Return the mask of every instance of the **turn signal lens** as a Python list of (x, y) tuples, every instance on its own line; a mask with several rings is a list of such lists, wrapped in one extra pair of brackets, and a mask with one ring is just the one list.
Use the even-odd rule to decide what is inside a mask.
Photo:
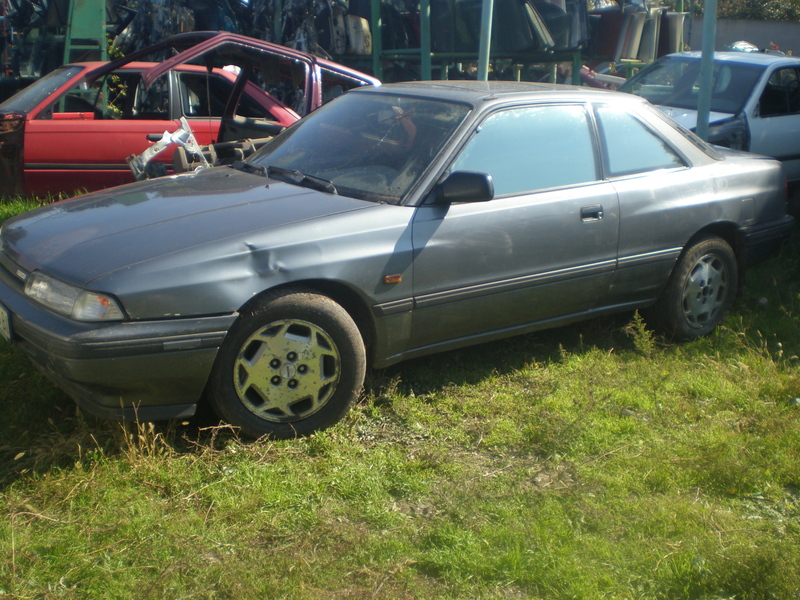
[(124, 318), (120, 308), (115, 301), (106, 295), (85, 291), (78, 296), (72, 311), (72, 318), (84, 321), (96, 321), (121, 320)]
[(29, 297), (56, 312), (80, 321), (116, 321), (124, 319), (124, 315), (118, 303), (111, 296), (81, 289), (36, 271), (29, 277), (25, 287), (25, 294)]

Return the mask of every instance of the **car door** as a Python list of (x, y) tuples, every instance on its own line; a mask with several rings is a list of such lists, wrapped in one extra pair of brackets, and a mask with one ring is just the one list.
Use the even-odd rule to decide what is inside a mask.
[(507, 108), (493, 113), (480, 124), (452, 164), (450, 171), (478, 171), (492, 175), (496, 196), (489, 202), (420, 206), (413, 222), (414, 266), (414, 304), (410, 350), (444, 341), (518, 328), (531, 323), (590, 310), (604, 298), (615, 269), (619, 220), (617, 196), (612, 186), (601, 180), (591, 117), (582, 103)]
[[(83, 81), (57, 98), (26, 124), (24, 155), (26, 188), (29, 194), (45, 194), (54, 191), (94, 190), (134, 181), (126, 162), (127, 156), (139, 154), (167, 131), (173, 131), (181, 125), (170, 104), (170, 73), (157, 80), (147, 90), (142, 86), (139, 71), (124, 70), (115, 72), (92, 82)], [(208, 126), (198, 122), (198, 142), (208, 137)]]
[[(131, 182), (133, 177), (126, 161), (127, 157), (139, 154), (163, 136), (164, 132), (172, 132), (180, 127), (180, 117), (187, 117), (198, 144), (203, 145), (217, 141), (221, 118), (234, 86), (235, 75), (217, 71), (209, 73), (202, 67), (166, 73), (147, 88), (143, 84), (140, 70), (119, 70), (90, 83), (82, 82), (62, 95), (27, 124), (25, 144), (25, 171), (27, 193), (44, 194), (54, 190), (93, 190)], [(264, 95), (262, 100), (245, 94), (241, 105), (249, 110), (249, 114), (272, 120), (280, 104)], [(173, 149), (168, 148), (154, 160), (171, 165)]]
[(620, 221), (618, 263), (613, 283), (605, 302), (611, 306), (640, 305), (654, 300), (664, 287), (683, 246), (697, 230), (697, 223), (707, 222), (709, 200), (715, 197), (715, 183), (705, 169), (692, 168), (665, 135), (672, 128), (654, 108), (649, 116), (646, 111), (636, 112), (624, 105), (598, 104), (595, 109), (604, 161), (605, 176), (613, 185), (618, 194)]
[(782, 161), (789, 181), (800, 181), (800, 67), (782, 67), (774, 70), (770, 75), (758, 100), (758, 110), (752, 111), (749, 121), (751, 137), (750, 151), (756, 153), (774, 157)]

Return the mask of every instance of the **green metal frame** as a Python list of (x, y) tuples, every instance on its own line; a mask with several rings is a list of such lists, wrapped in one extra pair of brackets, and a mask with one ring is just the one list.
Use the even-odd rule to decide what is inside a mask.
[(71, 0), (69, 7), (69, 15), (66, 27), (66, 33), (64, 47), (64, 63), (92, 60), (108, 60), (106, 37), (106, 0)]
[[(430, 0), (420, 0), (420, 48), (396, 50), (384, 50), (382, 40), (381, 0), (371, 0), (372, 64), (373, 76), (383, 80), (383, 60), (419, 60), (422, 80), (432, 80), (433, 66), (434, 62), (439, 62), (441, 79), (446, 79), (447, 75), (446, 67), (451, 61), (466, 62), (478, 62), (478, 52), (473, 53), (453, 52), (448, 53), (432, 52), (431, 47)], [(572, 84), (580, 85), (580, 69), (582, 65), (581, 50), (570, 52), (547, 52), (523, 53), (505, 56), (491, 55), (491, 60), (508, 59), (520, 64), (549, 64), (567, 62), (572, 63)]]

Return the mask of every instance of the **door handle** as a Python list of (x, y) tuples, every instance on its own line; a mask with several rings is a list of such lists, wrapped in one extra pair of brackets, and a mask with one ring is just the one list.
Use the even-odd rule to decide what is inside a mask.
[(582, 207), (580, 212), (581, 220), (585, 222), (592, 221), (600, 221), (603, 217), (603, 209), (602, 205), (592, 205), (590, 206)]
[(154, 142), (160, 141), (161, 140), (163, 136), (163, 132), (158, 134), (154, 133), (152, 134), (148, 134), (146, 137), (147, 141)]

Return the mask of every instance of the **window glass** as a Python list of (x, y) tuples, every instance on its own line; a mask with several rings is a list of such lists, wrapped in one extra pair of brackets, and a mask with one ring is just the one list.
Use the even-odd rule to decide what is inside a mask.
[[(209, 75), (197, 73), (181, 73), (180, 77), (183, 114), (188, 117), (222, 117), (233, 88), (233, 82), (216, 75)], [(252, 118), (275, 120), (270, 113), (247, 94), (243, 94), (235, 112), (241, 116)]]
[(81, 80), (65, 94), (56, 99), (48, 108), (37, 115), (36, 119), (71, 119), (90, 120), (139, 119), (170, 120), (169, 100), (169, 75), (166, 74), (158, 79), (146, 90), (143, 84), (140, 71), (119, 70), (90, 82)]
[(169, 88), (168, 73), (156, 79), (147, 89), (144, 85), (139, 85), (136, 89), (135, 93), (133, 114), (134, 118), (141, 119), (165, 120), (169, 119)]
[(75, 75), (85, 68), (81, 66), (68, 66), (58, 68), (42, 78), (34, 82), (3, 102), (0, 106), (4, 112), (17, 112), (26, 113), (32, 110)]
[(38, 115), (36, 119), (49, 119), (56, 118), (52, 115), (61, 115), (65, 113), (71, 113), (71, 118), (82, 118), (87, 119), (102, 118), (101, 106), (102, 94), (102, 82), (89, 84), (82, 80), (65, 94), (59, 97), (49, 108)]
[(257, 61), (258, 67), (250, 73), (249, 80), (303, 117), (305, 115), (306, 95), (305, 87), (309, 72), (308, 65), (302, 62), (296, 62), (276, 56)]
[[(640, 72), (621, 86), (620, 91), (636, 94), (645, 98), (654, 104), (696, 110), (698, 106), (699, 92), (700, 60), (693, 57), (663, 57)], [(711, 111), (735, 114), (740, 111), (749, 97), (764, 70), (764, 66), (714, 61), (712, 73)]]
[(800, 79), (796, 68), (783, 68), (775, 71), (770, 77), (760, 99), (760, 116), (765, 117), (800, 113)]
[(331, 182), (340, 195), (376, 201), (399, 202), (423, 176), (469, 113), (469, 107), (463, 104), (416, 98), (379, 91), (363, 93), (347, 93), (335, 102), (328, 103), (277, 136), (248, 161), (255, 164), (292, 171), (296, 170), (308, 177), (318, 178)]
[(130, 105), (133, 99), (136, 87), (140, 80), (140, 73), (132, 71), (117, 71), (92, 81), (81, 80), (72, 87), (67, 93), (60, 96), (44, 111), (38, 115), (36, 119), (49, 119), (56, 118), (106, 120), (111, 119), (130, 118)]
[(322, 83), (322, 88), (323, 104), (341, 95), (350, 89), (365, 85), (362, 81), (332, 71), (321, 65)]
[(496, 196), (519, 194), (536, 190), (582, 183), (596, 180), (597, 174), (593, 142), (585, 109), (580, 105), (550, 105), (505, 110), (494, 114), (485, 121), (452, 166), (451, 171), (475, 171), (489, 173), (493, 178)]
[(601, 104), (596, 110), (603, 141), (603, 148), (610, 177), (663, 169), (684, 167), (684, 162), (662, 139), (648, 129), (638, 120), (621, 108)]

